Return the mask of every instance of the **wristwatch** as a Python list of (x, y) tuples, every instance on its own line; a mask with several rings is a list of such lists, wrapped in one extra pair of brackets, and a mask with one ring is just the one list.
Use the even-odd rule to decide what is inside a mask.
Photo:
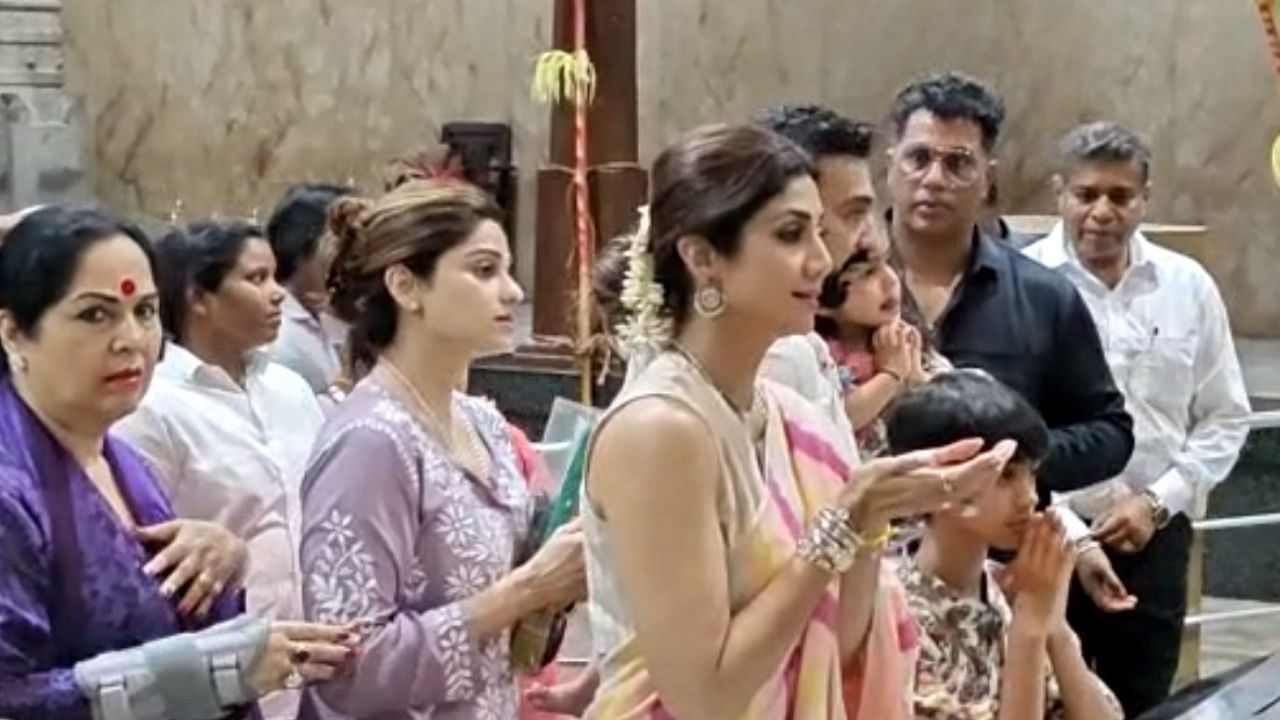
[(1168, 525), (1172, 518), (1172, 514), (1170, 510), (1159, 497), (1158, 495), (1148, 488), (1142, 491), (1141, 496), (1148, 504), (1151, 510), (1153, 522), (1157, 530), (1163, 529)]

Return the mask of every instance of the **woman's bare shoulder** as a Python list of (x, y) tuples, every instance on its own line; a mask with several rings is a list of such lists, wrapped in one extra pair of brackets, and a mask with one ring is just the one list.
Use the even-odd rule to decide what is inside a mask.
[[(589, 463), (592, 487), (605, 490), (613, 485), (624, 485), (624, 492), (632, 492), (638, 484), (653, 488), (671, 482), (684, 485), (682, 492), (692, 492), (699, 483), (689, 483), (688, 478), (714, 474), (715, 444), (713, 435), (705, 420), (689, 403), (674, 396), (645, 396), (631, 401), (611, 412), (595, 435)], [(636, 483), (636, 478), (643, 478), (643, 483)]]
[(600, 429), (601, 439), (607, 434), (618, 435), (657, 435), (684, 439), (691, 435), (709, 434), (708, 426), (702, 416), (689, 402), (674, 395), (655, 394), (634, 398), (609, 413), (606, 421)]

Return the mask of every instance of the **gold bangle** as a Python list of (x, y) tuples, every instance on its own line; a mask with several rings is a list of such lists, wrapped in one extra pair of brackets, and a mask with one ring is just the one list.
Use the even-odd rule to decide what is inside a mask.
[(878, 534), (869, 538), (863, 536), (853, 530), (859, 550), (864, 550), (868, 552), (877, 552), (882, 551), (893, 537), (894, 531), (891, 524), (886, 524), (885, 529)]

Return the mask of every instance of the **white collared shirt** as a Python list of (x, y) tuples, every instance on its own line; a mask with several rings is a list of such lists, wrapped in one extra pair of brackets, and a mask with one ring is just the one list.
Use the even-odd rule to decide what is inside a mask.
[[(1080, 263), (1060, 221), (1049, 235), (1023, 251), (1029, 256), (1065, 274), (1075, 285), (1088, 306), (1102, 342), (1108, 363), (1134, 422), (1135, 450), (1122, 475), (1099, 485), (1064, 496), (1071, 510), (1094, 519), (1122, 498), (1148, 488), (1173, 512), (1198, 517), (1210, 490), (1226, 477), (1237, 459), (1248, 432), (1250, 409), (1224, 303), (1212, 278), (1195, 260), (1157, 245), (1137, 231), (1131, 240), (1129, 269), (1115, 288), (1109, 288)], [(1073, 538), (1088, 532), (1068, 517)]]
[(178, 517), (218, 522), (247, 541), (250, 557), (246, 586), (249, 611), (279, 619), (302, 619), (298, 550), (301, 520), (300, 483), (310, 452), (324, 420), (317, 398), (300, 376), (270, 361), (261, 350), (248, 356), (244, 388), (236, 384), (222, 368), (205, 363), (183, 347), (170, 343), (139, 409), (112, 428), (152, 463)]
[(333, 333), (333, 325), (324, 318), (317, 318), (291, 293), (287, 291), (281, 307), (282, 323), (278, 337), (270, 347), (271, 359), (298, 374), (306, 381), (316, 395), (326, 395), (341, 372), (341, 335)]

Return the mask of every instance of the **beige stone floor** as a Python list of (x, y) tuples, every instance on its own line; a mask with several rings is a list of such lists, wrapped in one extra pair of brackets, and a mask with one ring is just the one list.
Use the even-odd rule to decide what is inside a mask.
[[(1218, 622), (1211, 622), (1202, 624), (1201, 647), (1201, 676), (1206, 677), (1228, 669), (1244, 661), (1280, 650), (1280, 612), (1271, 615)], [(1280, 604), (1218, 598), (1205, 598), (1202, 613), (1207, 614), (1226, 611), (1280, 608)]]

